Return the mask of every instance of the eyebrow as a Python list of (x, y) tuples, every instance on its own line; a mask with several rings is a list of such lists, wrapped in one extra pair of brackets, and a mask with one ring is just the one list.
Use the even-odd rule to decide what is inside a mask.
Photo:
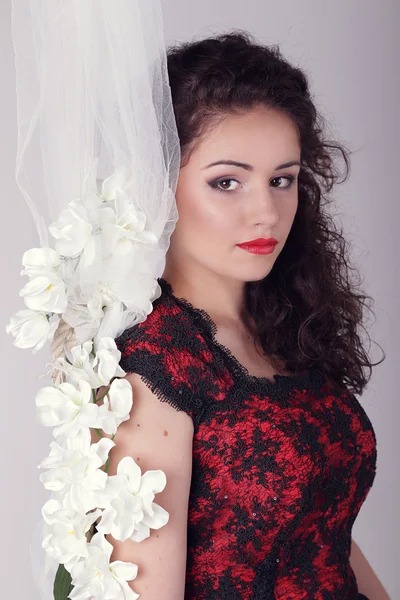
[[(231, 165), (241, 167), (249, 171), (254, 171), (254, 167), (249, 164), (227, 159), (221, 159), (223, 160), (216, 161), (209, 164), (201, 169), (206, 169), (220, 164)], [(290, 161), (277, 166), (275, 170), (286, 168), (296, 165), (301, 166), (301, 163), (298, 161)]]

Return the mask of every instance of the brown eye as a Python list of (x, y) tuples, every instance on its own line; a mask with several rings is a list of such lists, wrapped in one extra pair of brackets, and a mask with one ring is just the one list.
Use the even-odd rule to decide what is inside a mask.
[(285, 179), (289, 181), (289, 184), (283, 187), (279, 186), (273, 186), (278, 188), (276, 189), (281, 189), (283, 190), (290, 189), (295, 181), (297, 180), (297, 177), (291, 175), (289, 176), (283, 176), (275, 177), (272, 181), (280, 180), (284, 180)]
[(232, 178), (222, 178), (217, 180), (216, 180), (209, 183), (210, 186), (218, 191), (225, 192), (231, 192), (236, 191), (234, 190), (238, 188), (233, 189), (229, 189), (229, 183), (228, 186), (222, 185), (227, 183), (228, 182), (234, 182), (239, 183), (236, 179)]

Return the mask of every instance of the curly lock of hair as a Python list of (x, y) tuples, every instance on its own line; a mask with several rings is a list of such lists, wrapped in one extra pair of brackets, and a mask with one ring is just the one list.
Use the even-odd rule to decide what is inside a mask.
[[(372, 297), (366, 295), (351, 275), (358, 272), (349, 262), (348, 243), (327, 208), (331, 201), (328, 195), (335, 184), (345, 182), (350, 172), (350, 151), (345, 145), (326, 139), (326, 121), (314, 104), (305, 72), (297, 66), (291, 65), (282, 55), (278, 45), (266, 46), (259, 44), (247, 31), (233, 30), (226, 33), (196, 41), (173, 44), (167, 48), (167, 65), (174, 112), (181, 146), (181, 166), (186, 165), (196, 145), (213, 125), (228, 114), (240, 114), (259, 105), (287, 114), (297, 128), (301, 151), (301, 167), (298, 183), (298, 207), (289, 236), (270, 273), (262, 280), (245, 282), (245, 310), (243, 318), (266, 354), (284, 361), (294, 373), (314, 366), (339, 387), (349, 387), (351, 392), (361, 394), (371, 376), (371, 367), (382, 362), (372, 363), (360, 337), (360, 326), (369, 335), (364, 325), (365, 311)], [(342, 156), (345, 167), (343, 179), (335, 163), (335, 154)], [(369, 367), (368, 379), (364, 372), (363, 367)]]

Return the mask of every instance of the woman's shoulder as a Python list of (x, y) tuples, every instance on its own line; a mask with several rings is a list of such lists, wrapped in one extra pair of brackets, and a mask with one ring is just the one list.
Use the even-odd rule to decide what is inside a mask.
[(205, 362), (212, 361), (211, 351), (204, 337), (186, 311), (174, 301), (174, 298), (166, 293), (162, 292), (160, 297), (153, 302), (153, 308), (144, 321), (138, 323), (124, 331), (115, 341), (118, 348), (121, 352), (121, 362), (127, 363), (132, 355), (152, 354), (170, 359), (178, 359), (183, 360), (198, 357)]
[(138, 373), (151, 390), (161, 399), (168, 402), (179, 410), (184, 410), (192, 416), (196, 408), (200, 408), (206, 394), (215, 378), (213, 374), (214, 357), (207, 341), (187, 312), (175, 302), (173, 297), (163, 292), (153, 303), (153, 309), (144, 321), (133, 326), (123, 332), (115, 341), (121, 353), (120, 365), (126, 373)]

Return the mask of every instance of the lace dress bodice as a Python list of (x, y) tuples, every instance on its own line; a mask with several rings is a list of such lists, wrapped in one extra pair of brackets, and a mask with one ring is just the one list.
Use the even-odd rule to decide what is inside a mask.
[(355, 576), (349, 562), (352, 526), (375, 478), (377, 453), (375, 433), (367, 414), (353, 394), (328, 382), (315, 365), (299, 375), (275, 375), (274, 380), (251, 376), (229, 351), (215, 341), (215, 325), (204, 311), (175, 296), (169, 283), (160, 278), (162, 294), (153, 304), (153, 310), (145, 321), (125, 331), (115, 342), (122, 353), (120, 365), (125, 371), (138, 373), (158, 398), (190, 416), (194, 426), (192, 474), (188, 512), (185, 600), (350, 600), (359, 598)]

